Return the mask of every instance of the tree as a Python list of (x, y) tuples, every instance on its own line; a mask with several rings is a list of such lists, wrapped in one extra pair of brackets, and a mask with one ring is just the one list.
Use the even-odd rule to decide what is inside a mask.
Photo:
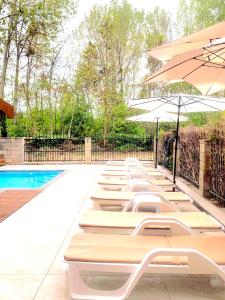
[[(145, 47), (147, 50), (160, 45), (167, 42), (171, 37), (172, 29), (172, 25), (170, 17), (168, 13), (163, 9), (156, 7), (153, 11), (148, 13), (145, 18)], [(143, 97), (153, 96), (158, 93), (163, 91), (164, 86), (157, 84), (151, 84), (147, 86), (149, 87), (144, 86), (140, 92), (140, 96)], [(147, 69), (151, 74), (161, 67), (161, 62), (154, 58), (149, 55), (147, 58)]]
[(178, 25), (181, 29), (180, 35), (184, 35), (189, 34), (194, 32), (205, 28), (216, 23), (221, 22), (225, 19), (225, 8), (223, 0), (192, 0), (188, 1), (184, 0), (180, 0), (178, 10)]
[(111, 1), (109, 6), (96, 6), (91, 10), (90, 14), (82, 25), (83, 32), (89, 42), (84, 50), (80, 64), (78, 65), (77, 80), (81, 86), (85, 86), (85, 92), (89, 100), (91, 99), (98, 107), (98, 113), (101, 117), (103, 121), (103, 135), (105, 143), (110, 132), (111, 125), (114, 117), (114, 107), (124, 103), (130, 88), (129, 84), (135, 70), (136, 71), (142, 54), (143, 44), (143, 31), (144, 13), (135, 9), (125, 0), (120, 4), (116, 1)]

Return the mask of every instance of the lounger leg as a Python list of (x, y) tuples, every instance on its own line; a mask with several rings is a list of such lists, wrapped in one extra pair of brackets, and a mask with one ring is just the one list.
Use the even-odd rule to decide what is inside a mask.
[(69, 264), (68, 269), (68, 278), (71, 297), (71, 299), (76, 300), (74, 299), (89, 300), (121, 300), (125, 299), (126, 294), (127, 284), (123, 285), (121, 288), (111, 291), (96, 290), (89, 287), (88, 287), (82, 279), (80, 275), (80, 271), (79, 267), (75, 264)]

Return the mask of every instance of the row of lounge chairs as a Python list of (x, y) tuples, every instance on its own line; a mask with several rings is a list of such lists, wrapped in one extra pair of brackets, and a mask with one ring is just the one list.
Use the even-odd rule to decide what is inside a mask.
[[(157, 274), (215, 274), (225, 280), (225, 238), (223, 225), (205, 212), (197, 211), (189, 196), (179, 191), (173, 192), (168, 190), (169, 185), (163, 175), (149, 166), (145, 167), (137, 160), (131, 159), (121, 163), (108, 162), (103, 171), (102, 176), (98, 181), (97, 191), (91, 192), (90, 197), (87, 201), (89, 208), (83, 211), (79, 220), (80, 231), (74, 235), (64, 255), (64, 260), (68, 266), (68, 280), (72, 299), (125, 299), (129, 296), (144, 273)], [(92, 289), (83, 279), (82, 274), (87, 272), (93, 274), (129, 274), (127, 281), (118, 289), (109, 291)], [(121, 189), (120, 184), (114, 184), (117, 177), (116, 182), (123, 181), (127, 189)], [(187, 204), (191, 211), (182, 211), (183, 204)], [(217, 234), (205, 235), (209, 231), (217, 232)], [(138, 172), (144, 176), (138, 177)], [(130, 174), (136, 174), (134, 179)], [(119, 186), (116, 191), (114, 185)], [(161, 181), (167, 182), (164, 186)]]

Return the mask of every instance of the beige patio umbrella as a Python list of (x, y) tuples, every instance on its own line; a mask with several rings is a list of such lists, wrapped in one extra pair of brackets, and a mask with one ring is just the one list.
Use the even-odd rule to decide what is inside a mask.
[(182, 80), (190, 83), (193, 85), (205, 95), (210, 95), (223, 89), (225, 89), (225, 39), (221, 39), (216, 42), (209, 44), (199, 49), (192, 50), (175, 56), (168, 62), (161, 67), (161, 68), (146, 79), (144, 83), (148, 83), (161, 81), (166, 82), (171, 81)]
[(200, 48), (205, 45), (211, 42), (221, 38), (225, 37), (225, 21), (222, 22), (214, 25), (207, 28), (194, 33), (183, 38), (178, 39), (174, 41), (148, 50), (148, 53), (152, 56), (162, 61), (166, 61), (170, 59), (174, 56), (185, 52)]

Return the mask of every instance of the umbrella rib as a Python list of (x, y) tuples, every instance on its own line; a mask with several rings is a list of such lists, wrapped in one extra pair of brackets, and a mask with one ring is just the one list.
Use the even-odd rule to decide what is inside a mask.
[[(184, 107), (188, 105), (193, 104), (200, 101), (201, 100), (194, 101), (190, 101), (193, 100), (194, 97), (188, 96), (184, 96), (188, 99), (187, 100), (186, 102), (183, 101), (182, 105), (180, 106)], [(184, 100), (183, 98), (185, 97), (182, 97), (182, 100)]]
[[(200, 61), (204, 63), (202, 64), (191, 71), (183, 77), (182, 78), (182, 79), (186, 79), (186, 78), (197, 70), (204, 66), (208, 67), (211, 68), (209, 67), (215, 68), (215, 66), (207, 66), (207, 64), (208, 62), (198, 58), (199, 57), (194, 57), (196, 58), (192, 58), (198, 61)], [(225, 66), (221, 65), (223, 64), (219, 65), (213, 62), (209, 62), (212, 64), (215, 64), (220, 70), (221, 66), (223, 69)]]
[(192, 97), (188, 97), (189, 102), (185, 104), (185, 106), (192, 105), (190, 104), (195, 104), (200, 102), (204, 100), (202, 99), (199, 97), (200, 98)]
[[(144, 81), (144, 83), (148, 83), (149, 81), (162, 74), (169, 71), (170, 70), (175, 68), (191, 60), (191, 59), (195, 59), (195, 60), (203, 62), (203, 64), (199, 66), (195, 69), (193, 70), (188, 74), (181, 78), (183, 79), (185, 78), (204, 65), (208, 67), (214, 67), (215, 69), (216, 65), (218, 68), (224, 68), (225, 66), (223, 64), (219, 64), (211, 61), (206, 61), (202, 59), (201, 58), (202, 54), (195, 57), (189, 58), (172, 66), (169, 68), (160, 72), (154, 76), (150, 77), (152, 79), (149, 79), (149, 78)], [(213, 66), (207, 66), (207, 65), (206, 64), (210, 62), (212, 65), (213, 63)], [(208, 49), (204, 48), (202, 49), (206, 50)]]
[(204, 64), (203, 64), (199, 66), (194, 69), (184, 76), (183, 75), (182, 79), (185, 79), (190, 75), (202, 67)]
[(185, 63), (186, 61), (187, 63), (190, 59), (189, 58), (181, 62), (176, 64), (177, 65), (174, 65), (169, 68), (165, 70), (160, 72), (161, 73), (154, 75), (156, 76), (151, 77), (150, 75), (151, 79), (147, 79), (143, 82), (146, 83), (158, 76), (164, 73), (170, 71), (168, 70), (174, 69), (174, 68), (179, 66)]
[[(132, 107), (134, 107), (139, 105), (142, 104), (150, 103), (158, 101), (163, 103), (162, 104), (162, 105), (158, 106), (160, 107), (165, 104), (167, 104), (170, 100), (166, 98), (168, 97), (164, 96), (162, 97), (157, 97), (159, 98), (152, 100), (154, 99), (146, 99), (146, 101), (141, 103), (132, 104), (131, 108)], [(172, 96), (170, 96), (170, 98), (172, 97), (172, 100), (176, 98)], [(159, 107), (155, 108), (158, 109), (158, 108)]]
[[(191, 96), (186, 96), (190, 102), (183, 103), (183, 107), (193, 104), (200, 103), (205, 106), (213, 108), (215, 110), (220, 111), (222, 110), (215, 107), (212, 105), (204, 103), (205, 100), (211, 101), (213, 102), (220, 103), (222, 104), (223, 102), (225, 106), (225, 102), (224, 101), (220, 101), (213, 99), (214, 100), (208, 99), (204, 99), (204, 97), (198, 96), (193, 96), (189, 95)], [(191, 101), (192, 100), (194, 101)]]
[[(198, 99), (200, 100), (196, 100), (191, 103), (186, 104), (186, 106), (197, 103), (200, 103), (205, 106), (212, 108), (217, 111), (221, 111), (222, 110), (215, 107), (212, 105), (204, 103), (204, 99), (200, 98)], [(213, 102), (215, 101), (213, 100), (209, 100)], [(225, 106), (225, 101), (224, 104)], [(222, 103), (221, 101), (220, 103)]]
[(222, 59), (225, 63), (225, 59), (221, 56), (225, 53), (225, 51), (223, 52), (219, 55), (216, 53), (219, 52), (221, 50), (225, 50), (223, 49), (216, 49), (215, 52), (209, 50), (209, 48), (202, 47), (204, 48), (202, 49), (204, 49), (209, 53), (211, 53), (208, 55), (215, 55), (216, 57)]
[[(207, 50), (209, 49), (205, 47), (203, 47), (204, 50), (208, 52), (208, 56), (207, 54), (204, 60), (204, 58), (202, 59), (200, 58), (204, 55), (202, 54), (192, 58), (203, 62), (206, 64), (209, 63), (213, 64), (213, 66), (206, 66), (209, 67), (213, 67), (217, 66), (218, 68), (221, 67), (222, 67), (223, 69), (224, 65), (220, 63), (216, 63), (210, 60), (210, 55), (214, 55), (221, 59), (222, 58), (224, 60), (223, 58), (217, 55), (216, 52), (222, 49), (215, 50), (215, 52)], [(206, 60), (207, 59), (209, 60)]]

